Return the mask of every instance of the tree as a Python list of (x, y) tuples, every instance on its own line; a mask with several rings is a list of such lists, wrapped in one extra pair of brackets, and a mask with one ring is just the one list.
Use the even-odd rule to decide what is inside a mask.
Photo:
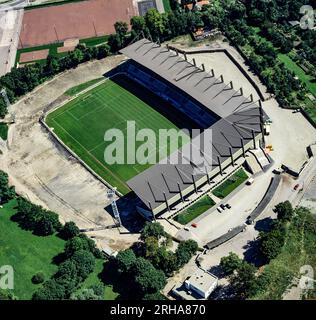
[(220, 265), (223, 269), (226, 274), (229, 275), (233, 274), (235, 270), (239, 269), (242, 263), (242, 259), (239, 258), (238, 255), (232, 252), (230, 252), (228, 256), (224, 257), (221, 258)]
[(114, 27), (117, 35), (118, 34), (121, 38), (122, 39), (127, 34), (128, 28), (128, 24), (125, 22), (121, 21), (117, 21), (114, 25)]
[(133, 278), (136, 286), (141, 294), (154, 293), (163, 289), (166, 284), (166, 280), (165, 276), (163, 272), (155, 269), (151, 263), (147, 260), (141, 257), (140, 257), (135, 260), (130, 269), (129, 273)]
[(131, 23), (132, 29), (136, 34), (140, 34), (141, 32), (145, 32), (146, 27), (146, 23), (144, 17), (140, 16), (135, 16), (131, 18)]
[(256, 270), (255, 266), (244, 261), (238, 269), (237, 272), (230, 277), (230, 283), (232, 286), (235, 292), (237, 297), (244, 299), (247, 298), (255, 293), (256, 287)]
[(193, 240), (188, 240), (180, 243), (176, 251), (177, 262), (178, 264), (178, 268), (180, 268), (186, 264), (187, 263), (188, 263), (191, 258), (196, 252), (198, 249), (198, 244)]
[(69, 258), (76, 252), (80, 250), (85, 250), (91, 252), (96, 258), (100, 258), (102, 255), (100, 251), (96, 248), (95, 243), (92, 239), (89, 239), (86, 235), (82, 234), (78, 234), (80, 235), (74, 237), (74, 238), (69, 239), (66, 243), (64, 252), (66, 257)]
[(15, 197), (15, 188), (9, 186), (8, 175), (4, 172), (0, 170), (0, 203), (4, 203)]
[(276, 227), (269, 232), (261, 233), (260, 235), (261, 241), (261, 245), (260, 249), (264, 256), (269, 260), (273, 259), (277, 257), (281, 251), (284, 244), (285, 238), (285, 232), (280, 227)]
[(166, 234), (163, 227), (160, 223), (156, 222), (150, 223), (151, 222), (146, 222), (145, 226), (141, 234), (141, 239), (144, 240), (149, 237), (154, 237), (159, 240), (160, 238), (165, 236)]
[(290, 202), (287, 199), (287, 201), (277, 204), (275, 208), (275, 212), (277, 213), (278, 220), (285, 221), (289, 221), (292, 219), (294, 212), (293, 208)]
[(58, 73), (60, 69), (60, 64), (58, 58), (54, 56), (50, 55), (48, 55), (44, 69), (45, 72), (49, 75), (54, 75)]
[(80, 282), (86, 279), (88, 275), (92, 272), (93, 272), (95, 265), (95, 259), (91, 252), (84, 250), (80, 250), (76, 252), (75, 252), (71, 258), (71, 262), (72, 261), (75, 263), (78, 277), (80, 278)]
[(61, 300), (66, 298), (66, 294), (64, 286), (56, 282), (55, 279), (50, 279), (43, 284), (42, 288), (41, 288), (34, 293), (32, 297), (33, 300)]
[(31, 280), (33, 284), (39, 284), (44, 282), (45, 280), (45, 276), (43, 272), (39, 272), (37, 273), (33, 276)]
[(111, 34), (109, 37), (108, 42), (108, 44), (112, 53), (113, 51), (114, 53), (118, 51), (122, 48), (122, 40), (119, 35), (115, 34)]
[(117, 268), (119, 273), (124, 274), (122, 273), (127, 273), (130, 269), (130, 268), (136, 260), (136, 257), (134, 253), (131, 249), (126, 249), (128, 250), (121, 251), (117, 254), (116, 259)]
[(71, 222), (66, 222), (59, 234), (62, 239), (67, 240), (68, 240), (75, 237), (79, 235), (80, 231), (79, 229), (74, 222), (70, 221)]
[(70, 298), (70, 300), (102, 300), (102, 297), (96, 294), (93, 289), (89, 288), (85, 288), (78, 293), (73, 293)]
[(155, 292), (157, 293), (146, 294), (144, 295), (143, 300), (153, 301), (168, 300), (159, 292)]
[(43, 217), (37, 222), (36, 227), (34, 231), (34, 234), (41, 236), (48, 236), (54, 234), (55, 229), (54, 228), (52, 222), (46, 218)]
[(159, 13), (156, 9), (149, 9), (146, 14), (145, 17), (146, 24), (150, 32), (153, 39), (155, 40), (159, 39), (161, 35), (165, 32), (165, 26), (164, 22), (163, 15)]

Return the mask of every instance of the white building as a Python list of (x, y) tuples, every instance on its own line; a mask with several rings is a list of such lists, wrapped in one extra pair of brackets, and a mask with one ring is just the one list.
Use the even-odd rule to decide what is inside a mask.
[(202, 269), (198, 269), (191, 277), (184, 282), (185, 286), (185, 288), (189, 291), (193, 291), (200, 296), (205, 299), (207, 299), (213, 291), (214, 291), (218, 284), (218, 278), (210, 273)]

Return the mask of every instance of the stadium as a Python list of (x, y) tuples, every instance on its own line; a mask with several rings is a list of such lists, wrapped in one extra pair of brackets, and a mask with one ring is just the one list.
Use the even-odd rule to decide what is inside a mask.
[[(235, 90), (231, 82), (226, 84), (222, 76), (216, 77), (214, 71), (206, 72), (204, 65), (198, 67), (194, 60), (188, 61), (186, 54), (182, 55), (175, 49), (151, 42), (147, 39), (141, 39), (124, 48), (120, 51), (127, 59), (108, 78), (46, 115), (45, 120), (47, 124), (64, 144), (68, 147), (98, 175), (122, 194), (126, 194), (132, 191), (138, 198), (137, 211), (149, 219), (154, 219), (172, 211), (174, 206), (180, 203), (185, 203), (192, 193), (201, 194), (201, 188), (207, 185), (212, 186), (214, 178), (218, 176), (225, 178), (225, 170), (229, 167), (237, 167), (238, 158), (245, 158), (248, 151), (264, 144), (263, 126), (264, 114), (260, 101), (255, 102), (252, 96), (244, 97), (242, 88)], [(193, 162), (177, 164), (170, 161), (175, 154), (182, 155), (186, 146), (182, 146), (177, 150), (168, 150), (168, 159), (158, 159), (166, 161), (154, 165), (146, 164), (107, 165), (104, 161), (104, 151), (106, 144), (103, 139), (105, 129), (121, 127), (122, 131), (127, 120), (134, 120), (138, 129), (150, 128), (156, 131), (163, 128), (170, 129), (201, 129), (202, 140), (209, 139), (203, 136), (206, 129), (212, 129), (212, 139), (204, 141), (203, 158), (207, 164), (204, 169), (197, 171), (197, 165)], [(195, 143), (195, 139), (191, 139), (191, 145)]]

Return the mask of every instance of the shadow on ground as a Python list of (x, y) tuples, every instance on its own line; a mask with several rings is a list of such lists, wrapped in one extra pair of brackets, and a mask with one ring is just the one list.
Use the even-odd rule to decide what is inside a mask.
[[(129, 233), (140, 233), (143, 228), (146, 221), (141, 216), (136, 209), (137, 204), (139, 201), (134, 193), (130, 193), (122, 197), (117, 200), (116, 203), (120, 216), (123, 227), (127, 229)], [(104, 208), (113, 218), (115, 222), (115, 219), (111, 204)]]

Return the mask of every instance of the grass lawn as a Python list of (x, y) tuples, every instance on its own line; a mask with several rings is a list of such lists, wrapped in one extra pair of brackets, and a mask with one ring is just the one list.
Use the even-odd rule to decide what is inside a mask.
[(288, 55), (284, 54), (278, 54), (278, 59), (283, 62), (288, 69), (294, 72), (299, 79), (304, 83), (305, 83), (309, 91), (316, 97), (316, 83), (312, 83), (311, 81), (313, 78), (305, 73), (290, 57)]
[(8, 125), (5, 123), (0, 123), (0, 137), (4, 140), (8, 139), (7, 138), (8, 130)]
[[(287, 233), (284, 247), (283, 247), (281, 252), (275, 259), (271, 260), (269, 264), (264, 267), (264, 273), (267, 277), (266, 286), (251, 299), (266, 300), (280, 300), (287, 287), (289, 286), (294, 276), (299, 277), (300, 268), (305, 265), (309, 265), (316, 271), (316, 218), (310, 214), (307, 210), (300, 208), (296, 217), (287, 227)], [(310, 299), (316, 299), (316, 288), (313, 290), (308, 290), (307, 293)]]
[(96, 46), (98, 45), (107, 43), (109, 36), (107, 35), (103, 36), (95, 37), (84, 39), (79, 40), (79, 43), (84, 44), (86, 44), (87, 47), (91, 47)]
[(57, 271), (57, 266), (52, 263), (53, 258), (64, 250), (64, 241), (56, 236), (41, 237), (33, 235), (30, 231), (26, 231), (21, 229), (18, 224), (10, 220), (11, 216), (15, 214), (16, 201), (14, 200), (4, 205), (4, 208), (0, 209), (0, 266), (5, 265), (12, 265), (14, 269), (14, 288), (13, 293), (21, 299), (31, 299), (32, 295), (40, 285), (35, 285), (30, 281), (33, 275), (40, 271), (44, 273), (46, 281)]
[(170, 0), (163, 0), (163, 5), (166, 13), (167, 12), (171, 12), (172, 11), (171, 8), (170, 4)]
[[(130, 191), (125, 182), (144, 170), (150, 167), (152, 164), (126, 164), (126, 160), (128, 155), (126, 138), (127, 120), (135, 121), (136, 127), (136, 132), (141, 129), (146, 128), (151, 129), (155, 132), (157, 138), (159, 129), (178, 129), (175, 125), (150, 105), (157, 104), (161, 104), (161, 101), (149, 91), (125, 77), (119, 76), (105, 82), (93, 89), (81, 95), (47, 116), (46, 122), (63, 141), (89, 166), (104, 179), (114, 186), (116, 186), (121, 193), (125, 194)], [(120, 129), (123, 134), (124, 140), (124, 148), (120, 148), (124, 158), (123, 164), (109, 164), (104, 161), (104, 150), (113, 142), (105, 142), (104, 137), (106, 130), (115, 129)], [(160, 160), (158, 149), (164, 150), (168, 154), (174, 151), (170, 142), (158, 147), (153, 151), (145, 152), (151, 159), (156, 161)], [(136, 149), (144, 143), (142, 142), (136, 142)], [(131, 150), (128, 154), (132, 155), (135, 151)], [(185, 143), (189, 142), (189, 136), (186, 142)], [(131, 92), (135, 92), (136, 96)]]
[(69, 96), (74, 96), (82, 91), (99, 82), (105, 79), (102, 77), (100, 78), (94, 79), (87, 82), (81, 84), (77, 86), (75, 86), (66, 91), (65, 94)]
[(174, 220), (184, 225), (188, 223), (215, 205), (215, 202), (207, 195), (205, 196), (204, 196), (192, 205), (176, 216)]
[[(102, 259), (98, 259), (97, 261), (96, 259), (96, 264), (94, 272), (90, 274), (86, 280), (83, 283), (78, 291), (91, 287), (93, 285), (103, 283), (99, 277), (103, 270), (103, 266), (106, 261)], [(109, 285), (105, 285), (104, 296), (104, 300), (115, 300), (119, 294), (115, 292), (113, 292), (113, 288), (112, 286), (108, 284)]]
[(220, 185), (216, 188), (214, 190), (212, 193), (216, 196), (221, 199), (225, 198), (228, 195), (240, 185), (249, 178), (243, 169), (240, 169), (230, 177), (227, 179)]

